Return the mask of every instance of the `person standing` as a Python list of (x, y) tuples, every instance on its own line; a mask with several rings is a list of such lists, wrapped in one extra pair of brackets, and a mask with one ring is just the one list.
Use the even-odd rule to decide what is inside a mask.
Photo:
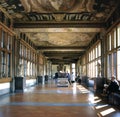
[(67, 70), (66, 76), (68, 79), (69, 84), (71, 85), (71, 80), (70, 75)]
[(55, 75), (54, 80), (55, 78), (55, 82), (57, 85), (58, 76), (58, 72), (56, 72)]
[(70, 77), (71, 77), (71, 83), (73, 84), (75, 81), (75, 76), (73, 72), (72, 73)]

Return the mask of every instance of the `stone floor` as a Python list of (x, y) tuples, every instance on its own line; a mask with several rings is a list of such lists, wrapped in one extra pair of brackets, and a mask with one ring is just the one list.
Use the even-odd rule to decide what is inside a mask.
[(41, 84), (35, 87), (32, 87), (28, 89), (26, 89), (24, 93), (20, 93), (12, 94), (5, 95), (0, 97), (0, 117), (120, 117), (120, 112), (114, 107), (103, 102), (103, 101), (100, 97), (96, 96), (93, 92), (87, 89), (81, 85), (79, 85), (75, 83), (72, 85), (68, 87), (57, 87), (53, 80), (49, 80), (48, 83), (41, 85)]

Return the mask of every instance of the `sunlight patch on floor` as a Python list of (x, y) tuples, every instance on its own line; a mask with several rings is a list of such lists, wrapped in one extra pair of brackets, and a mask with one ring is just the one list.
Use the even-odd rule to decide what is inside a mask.
[(104, 104), (106, 105), (99, 105), (94, 108), (96, 109), (100, 109), (108, 106), (108, 104)]
[(103, 116), (105, 116), (113, 112), (115, 112), (115, 109), (114, 108), (111, 108), (107, 109), (99, 113)]
[(90, 91), (84, 87), (80, 85), (76, 87), (79, 89), (81, 93), (89, 93)]
[(101, 117), (108, 116), (108, 114), (111, 114), (116, 111), (114, 108), (110, 108), (112, 107), (108, 104), (104, 104), (100, 103), (102, 102), (102, 99), (100, 97), (96, 96), (95, 97), (91, 96), (91, 103), (93, 104), (97, 104), (92, 108), (97, 111), (97, 113), (98, 117)]

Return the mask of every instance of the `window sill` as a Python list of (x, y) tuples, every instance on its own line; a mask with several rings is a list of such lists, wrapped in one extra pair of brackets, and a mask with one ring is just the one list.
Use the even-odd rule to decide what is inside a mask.
[(9, 82), (13, 79), (9, 77), (10, 78), (6, 77), (3, 77), (5, 78), (0, 78), (0, 83), (1, 83)]

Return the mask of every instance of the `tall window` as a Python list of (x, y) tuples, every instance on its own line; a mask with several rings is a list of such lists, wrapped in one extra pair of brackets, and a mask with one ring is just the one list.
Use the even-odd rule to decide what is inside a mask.
[(108, 78), (111, 78), (112, 75), (116, 75), (117, 70), (116, 72), (117, 59), (117, 55), (115, 51), (114, 53), (108, 55), (107, 64), (107, 74)]
[(111, 34), (109, 34), (108, 37), (108, 49), (110, 52), (111, 48)]
[(120, 23), (117, 28), (117, 49), (118, 47), (117, 52), (117, 78), (120, 82)]
[(116, 67), (117, 65), (117, 55), (115, 51), (113, 54), (113, 62), (112, 69), (114, 74), (116, 75), (117, 71)]
[(11, 48), (11, 37), (12, 36), (8, 35), (7, 42), (7, 49), (10, 50)]
[(117, 28), (117, 46), (120, 46), (120, 23)]
[(5, 39), (5, 31), (4, 30), (0, 30), (2, 31), (1, 38), (1, 48), (3, 48), (5, 43), (4, 41)]
[(6, 59), (5, 52), (1, 51), (1, 77), (6, 77)]
[(120, 82), (120, 50), (118, 50), (117, 53), (117, 77)]
[(25, 77), (29, 77), (29, 78), (33, 76), (36, 76), (37, 66), (36, 68), (37, 64), (37, 56), (36, 58), (37, 55), (35, 49), (30, 46), (27, 44), (26, 43), (28, 42), (24, 42), (22, 39), (20, 43), (20, 48), (19, 52), (20, 56), (20, 63), (18, 63), (23, 65), (23, 74)]
[(7, 72), (9, 78), (10, 76), (10, 74), (11, 70), (10, 72), (11, 62), (11, 56), (8, 52), (7, 57), (8, 57), (7, 60)]
[(107, 60), (107, 77), (110, 78), (111, 76), (112, 70), (111, 72), (112, 68), (111, 64), (112, 62), (112, 55), (110, 55), (112, 54), (108, 55)]
[(6, 30), (3, 29), (5, 28), (0, 28), (0, 49), (1, 47), (0, 52), (0, 78), (6, 78), (11, 77), (11, 61), (12, 49), (11, 51), (12, 43), (12, 38), (11, 33)]
[[(101, 66), (101, 43), (99, 42), (97, 42), (90, 50), (87, 54), (89, 55), (88, 58), (89, 56), (88, 60), (87, 69), (88, 67), (87, 75), (90, 77), (97, 77), (99, 75), (100, 77), (101, 73), (101, 72), (99, 70)], [(99, 67), (98, 69), (98, 65), (99, 63)], [(98, 73), (99, 71), (100, 73)]]
[(116, 36), (116, 29), (114, 29), (114, 35), (113, 33), (114, 39), (114, 48), (116, 48), (116, 41), (117, 43)]
[(117, 76), (117, 79), (120, 80), (120, 24), (117, 26), (112, 30), (111, 31), (110, 33), (109, 31), (108, 37), (108, 41), (106, 42), (108, 47), (106, 48), (109, 48), (107, 52), (108, 53), (107, 56), (107, 76), (108, 78), (112, 76), (113, 75)]
[(30, 61), (28, 61), (27, 66), (27, 76), (30, 76)]

